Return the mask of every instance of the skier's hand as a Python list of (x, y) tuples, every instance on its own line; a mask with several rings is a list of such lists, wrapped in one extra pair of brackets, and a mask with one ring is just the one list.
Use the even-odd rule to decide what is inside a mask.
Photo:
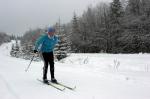
[(38, 51), (36, 50), (32, 51), (34, 52), (34, 56), (37, 57), (38, 55)]
[(35, 50), (34, 49), (34, 53), (37, 53), (39, 51)]

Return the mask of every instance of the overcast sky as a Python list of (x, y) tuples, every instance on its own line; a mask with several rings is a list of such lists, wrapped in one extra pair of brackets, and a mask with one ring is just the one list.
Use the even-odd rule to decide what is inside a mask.
[(91, 4), (94, 6), (98, 3), (102, 1), (103, 2), (109, 2), (112, 0), (0, 0), (0, 32), (5, 32), (8, 34), (23, 35), (25, 32), (26, 31), (30, 29), (41, 28), (52, 25), (56, 22), (58, 21), (59, 17), (60, 17), (62, 23), (66, 23), (70, 21), (72, 18), (74, 12), (78, 13), (77, 14), (77, 15), (81, 15), (86, 8)]

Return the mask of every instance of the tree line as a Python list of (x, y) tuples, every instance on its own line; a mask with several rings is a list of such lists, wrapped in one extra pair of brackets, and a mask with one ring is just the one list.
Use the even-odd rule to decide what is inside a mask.
[(13, 39), (13, 36), (10, 36), (3, 32), (0, 32), (0, 45), (6, 42), (10, 42), (11, 39)]
[(127, 0), (129, 1), (121, 0), (123, 1), (118, 0), (114, 0), (109, 4), (107, 4), (101, 3), (95, 7), (89, 6), (87, 10), (83, 13), (83, 15), (79, 17), (75, 14), (72, 20), (71, 36), (72, 44), (72, 48), (77, 52), (87, 53), (88, 52), (93, 52), (120, 53), (133, 53), (146, 52), (150, 52), (150, 1), (148, 0)]
[[(67, 42), (69, 42), (70, 50), (71, 52), (80, 53), (97, 53), (101, 52), (108, 53), (140, 53), (138, 52), (149, 53), (150, 51), (150, 1), (148, 0), (114, 0), (110, 3), (99, 3), (96, 7), (88, 6), (87, 10), (83, 12), (82, 16), (78, 16), (75, 12), (72, 19), (69, 23), (63, 24), (61, 24), (62, 28), (63, 28), (63, 32), (60, 32), (64, 35), (63, 37), (67, 38)], [(27, 44), (24, 42), (28, 42), (28, 44), (30, 40), (33, 45), (34, 43), (34, 39), (36, 38), (46, 30), (46, 28), (42, 29), (30, 30), (26, 32), (21, 41), (23, 45)], [(52, 26), (57, 27), (58, 22), (57, 24)], [(58, 27), (57, 29), (56, 27), (57, 31), (59, 31)]]

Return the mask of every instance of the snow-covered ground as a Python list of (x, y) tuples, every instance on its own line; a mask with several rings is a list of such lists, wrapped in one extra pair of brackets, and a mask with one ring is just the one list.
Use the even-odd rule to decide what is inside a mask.
[(60, 62), (55, 62), (55, 68), (56, 72), (55, 72), (57, 80), (69, 86), (76, 86), (77, 87), (75, 91), (66, 90), (62, 92), (57, 90), (50, 86), (45, 85), (36, 80), (38, 78), (42, 78), (42, 70), (43, 62), (33, 62), (28, 72), (25, 72), (25, 69), (28, 65), (30, 61), (17, 58), (10, 57), (9, 52), (11, 48), (11, 43), (6, 43), (0, 46), (0, 99), (150, 99), (150, 54), (70, 54), (70, 56)]

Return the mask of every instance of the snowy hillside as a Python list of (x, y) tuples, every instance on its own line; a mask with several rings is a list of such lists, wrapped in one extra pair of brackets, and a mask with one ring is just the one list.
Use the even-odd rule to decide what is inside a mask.
[(150, 89), (150, 54), (92, 54), (70, 54), (70, 56), (60, 62), (55, 63), (56, 72), (55, 72), (57, 80), (69, 86), (76, 86), (77, 88), (73, 91), (67, 89), (62, 92), (50, 86), (45, 85), (35, 79), (42, 78), (42, 70), (43, 62), (33, 62), (28, 72), (25, 72), (25, 70), (28, 65), (30, 61), (25, 60), (17, 58), (10, 57), (9, 52), (11, 48), (11, 43), (7, 43), (0, 46), (0, 99), (58, 99), (150, 99), (150, 93), (149, 95)]

